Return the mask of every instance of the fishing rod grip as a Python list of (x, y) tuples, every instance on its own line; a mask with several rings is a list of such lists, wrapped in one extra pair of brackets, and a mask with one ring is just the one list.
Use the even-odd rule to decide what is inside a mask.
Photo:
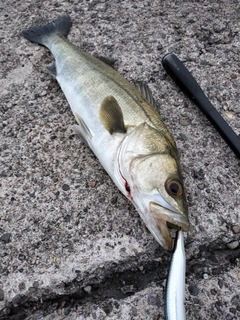
[(163, 57), (162, 62), (163, 66), (167, 72), (184, 93), (192, 100), (204, 114), (216, 129), (229, 146), (240, 160), (240, 139), (231, 128), (223, 118), (213, 106), (200, 87), (197, 82), (192, 75), (179, 59), (173, 53), (169, 53)]

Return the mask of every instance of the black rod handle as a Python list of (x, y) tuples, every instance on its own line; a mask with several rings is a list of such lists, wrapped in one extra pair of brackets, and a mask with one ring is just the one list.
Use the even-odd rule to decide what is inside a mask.
[(201, 88), (196, 81), (192, 75), (179, 59), (173, 53), (169, 53), (162, 58), (162, 64), (166, 71), (181, 89), (198, 107), (204, 114), (213, 125), (235, 154), (240, 160), (240, 139), (231, 128), (214, 107), (206, 96)]

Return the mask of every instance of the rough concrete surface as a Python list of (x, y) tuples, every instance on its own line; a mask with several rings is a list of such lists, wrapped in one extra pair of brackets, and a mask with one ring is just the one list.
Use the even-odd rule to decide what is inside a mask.
[(187, 319), (214, 319), (237, 320), (240, 316), (240, 280), (239, 261), (240, 162), (203, 115), (180, 91), (166, 74), (161, 65), (161, 59), (166, 52), (175, 52), (191, 71), (217, 109), (236, 132), (240, 135), (240, 26), (239, 21), (240, 5), (238, 0), (172, 1), (132, 1), (128, 0), (96, 1), (73, 0), (69, 1), (26, 1), (2, 0), (1, 5), (1, 67), (0, 176), (0, 319), (92, 319), (163, 319), (164, 288), (171, 255), (159, 246), (145, 227), (132, 205), (121, 195), (90, 150), (70, 130), (74, 120), (64, 96), (55, 80), (47, 73), (46, 66), (52, 59), (47, 49), (30, 43), (18, 35), (21, 30), (32, 25), (54, 20), (58, 15), (69, 14), (74, 22), (69, 39), (92, 54), (117, 60), (114, 67), (129, 80), (140, 80), (148, 83), (159, 106), (159, 111), (176, 139), (180, 154), (188, 198), (191, 229), (185, 238), (187, 262), (186, 285), (186, 307)]

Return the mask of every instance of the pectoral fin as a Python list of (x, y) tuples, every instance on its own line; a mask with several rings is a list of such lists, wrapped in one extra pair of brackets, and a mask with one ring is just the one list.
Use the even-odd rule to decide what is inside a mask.
[(92, 137), (91, 133), (88, 128), (84, 121), (83, 120), (78, 114), (74, 112), (74, 117), (75, 115), (76, 120), (78, 123), (78, 125), (73, 125), (72, 128), (78, 137), (79, 136), (89, 147), (89, 143)]
[(111, 134), (118, 132), (119, 133), (126, 133), (126, 130), (124, 125), (123, 114), (121, 109), (116, 99), (112, 96), (107, 96), (103, 101), (100, 107), (99, 112), (99, 116), (100, 120), (107, 131)]

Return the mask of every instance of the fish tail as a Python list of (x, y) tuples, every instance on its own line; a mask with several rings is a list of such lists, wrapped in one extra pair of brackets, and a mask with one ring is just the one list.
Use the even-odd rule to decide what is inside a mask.
[(28, 40), (32, 42), (40, 44), (45, 46), (48, 47), (48, 43), (50, 38), (55, 35), (62, 36), (67, 36), (70, 30), (72, 24), (71, 20), (69, 16), (60, 16), (54, 21), (41, 26), (34, 26), (22, 31), (21, 35)]

